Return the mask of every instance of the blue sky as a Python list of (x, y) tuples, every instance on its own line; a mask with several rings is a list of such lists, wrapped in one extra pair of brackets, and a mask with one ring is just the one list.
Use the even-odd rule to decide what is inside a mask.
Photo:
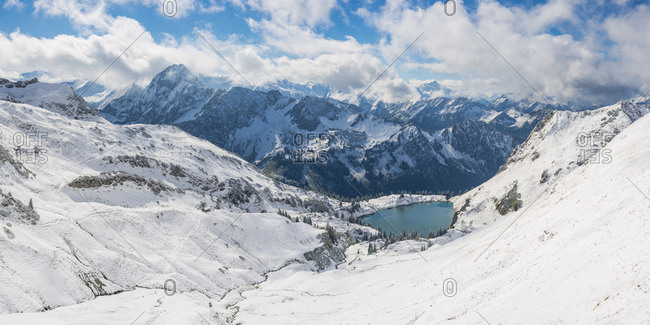
[[(175, 0), (177, 11), (174, 17), (165, 17), (159, 0), (112, 0), (96, 1), (74, 0), (0, 0), (0, 56), (10, 59), (0, 61), (0, 76), (14, 78), (23, 72), (42, 71), (51, 81), (89, 80), (106, 66), (141, 33), (145, 33), (98, 83), (110, 88), (126, 87), (132, 83), (144, 84), (168, 64), (183, 63), (199, 74), (228, 77), (235, 83), (243, 83), (237, 72), (246, 76), (256, 86), (282, 79), (300, 83), (313, 82), (334, 85), (344, 95), (357, 94), (368, 85), (423, 32), (422, 36), (368, 92), (369, 96), (390, 101), (409, 100), (417, 96), (415, 86), (434, 79), (459, 96), (485, 97), (507, 94), (520, 97), (537, 97), (527, 81), (549, 98), (561, 102), (583, 101), (603, 103), (634, 94), (650, 85), (650, 76), (634, 66), (648, 63), (650, 20), (647, 1), (604, 0), (522, 1), (456, 1), (457, 13), (451, 17), (444, 14), (443, 1), (405, 0), (371, 1), (301, 0)], [(233, 71), (212, 52), (200, 35), (205, 36), (238, 71)]]

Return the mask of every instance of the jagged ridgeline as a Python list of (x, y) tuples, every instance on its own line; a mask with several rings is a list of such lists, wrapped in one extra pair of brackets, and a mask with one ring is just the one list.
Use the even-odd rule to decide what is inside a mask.
[[(463, 192), (489, 179), (506, 160), (513, 148), (524, 141), (536, 123), (553, 108), (568, 109), (535, 102), (514, 102), (503, 97), (490, 101), (461, 98), (441, 98), (423, 99), (416, 102), (390, 104), (381, 102), (370, 104), (363, 100), (359, 106), (331, 99), (332, 89), (313, 85), (300, 87), (281, 84), (262, 90), (225, 86), (221, 89), (214, 89), (202, 78), (195, 75), (183, 65), (172, 65), (155, 76), (149, 85), (143, 88), (136, 86), (93, 104), (106, 119), (118, 124), (171, 124), (218, 146), (236, 153), (262, 170), (264, 174), (289, 184), (345, 198), (359, 197), (357, 189), (366, 195), (424, 191), (430, 193), (450, 192), (455, 193)], [(309, 159), (309, 154), (319, 159)]]
[[(55, 84), (39, 83), (37, 78), (27, 80), (11, 81), (6, 79), (0, 78), (0, 100), (16, 103), (28, 104), (46, 109), (77, 119), (92, 119), (98, 115), (97, 111), (88, 104), (81, 96), (74, 92), (72, 88), (68, 87), (61, 87), (61, 85)], [(27, 87), (38, 83), (39, 87)]]

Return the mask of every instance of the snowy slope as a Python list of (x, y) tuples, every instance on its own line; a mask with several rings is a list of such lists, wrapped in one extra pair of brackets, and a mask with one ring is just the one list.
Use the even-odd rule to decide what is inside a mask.
[[(138, 322), (156, 324), (198, 323), (233, 324), (559, 324), (568, 323), (605, 324), (645, 324), (650, 322), (650, 266), (647, 257), (650, 252), (650, 226), (645, 216), (650, 204), (650, 172), (647, 168), (650, 116), (641, 117), (646, 106), (625, 103), (623, 107), (633, 119), (621, 117), (605, 124), (591, 124), (618, 108), (608, 107), (589, 115), (551, 116), (528, 141), (535, 144), (541, 155), (537, 158), (569, 162), (576, 159), (569, 143), (560, 140), (567, 135), (602, 127), (619, 125), (622, 131), (601, 149), (611, 150), (611, 159), (606, 163), (588, 162), (556, 177), (538, 199), (530, 201), (525, 195), (523, 209), (508, 213), (466, 235), (451, 241), (442, 237), (428, 250), (416, 253), (411, 246), (419, 247), (420, 243), (413, 241), (399, 243), (370, 256), (366, 254), (367, 242), (348, 247), (347, 261), (334, 270), (316, 273), (297, 263), (270, 274), (259, 284), (239, 287), (222, 297), (210, 298), (195, 291), (168, 296), (159, 289), (139, 289), (41, 313), (0, 315), (0, 321), (12, 323), (105, 324)], [(515, 160), (498, 175), (531, 173), (530, 160)], [(484, 215), (495, 215), (495, 210), (483, 209), (466, 216), (486, 220)], [(483, 191), (499, 188), (500, 183), (492, 180), (483, 185)], [(544, 151), (545, 142), (555, 144), (559, 150)], [(379, 206), (390, 199), (383, 199), (372, 203)]]
[(616, 153), (611, 150), (602, 148), (612, 139), (633, 122), (650, 111), (650, 105), (640, 100), (636, 102), (625, 102), (591, 111), (574, 112), (566, 111), (555, 111), (548, 115), (533, 131), (525, 142), (516, 148), (498, 174), (485, 183), (470, 191), (452, 200), (457, 210), (469, 201), (463, 212), (459, 213), (456, 228), (468, 230), (493, 221), (501, 215), (494, 202), (503, 198), (516, 186), (516, 191), (524, 209), (551, 186), (556, 180), (587, 163), (608, 164)]
[(34, 78), (28, 81), (24, 81), (12, 82), (6, 79), (0, 78), (0, 100), (18, 103), (23, 103), (47, 109), (54, 112), (63, 114), (69, 117), (91, 119), (98, 117), (98, 113), (79, 96), (74, 91), (70, 86), (62, 84), (43, 83)]
[[(116, 126), (98, 117), (92, 121), (71, 119), (64, 115), (30, 105), (0, 101), (0, 192), (0, 221), (4, 231), (0, 235), (0, 312), (29, 312), (79, 303), (101, 295), (116, 293), (136, 287), (161, 288), (167, 279), (174, 279), (180, 292), (196, 291), (207, 297), (216, 297), (235, 287), (263, 280), (262, 274), (284, 266), (292, 261), (307, 263), (303, 254), (323, 245), (317, 236), (322, 231), (304, 223), (295, 223), (275, 213), (279, 208), (299, 213), (315, 210), (326, 211), (337, 202), (274, 182), (260, 174), (255, 166), (205, 141), (190, 136), (172, 126)], [(31, 198), (35, 210), (27, 206)]]
[[(650, 172), (647, 168), (650, 115), (625, 128), (631, 121), (626, 114), (607, 123), (602, 118), (621, 110), (619, 105), (583, 115), (555, 114), (532, 137), (543, 136), (527, 143), (535, 145), (540, 155), (535, 161), (543, 159), (565, 167), (577, 158), (568, 143), (576, 140), (574, 134), (604, 128), (619, 129), (620, 133), (602, 149), (611, 150), (611, 159), (606, 163), (590, 162), (560, 174), (548, 181), (552, 185), (535, 200), (532, 184), (521, 190), (525, 208), (499, 217), (496, 221), (442, 246), (436, 245), (424, 252), (404, 255), (381, 250), (375, 257), (365, 254), (367, 243), (348, 248), (348, 261), (337, 270), (314, 274), (296, 267), (271, 274), (265, 283), (242, 294), (242, 298), (229, 295), (227, 303), (236, 305), (229, 309), (237, 322), (248, 324), (277, 323), (293, 324), (340, 323), (365, 324), (439, 324), (492, 324), (609, 323), (644, 324), (650, 322), (650, 285), (650, 266), (647, 257), (650, 252), (650, 226), (646, 217), (650, 202)], [(533, 174), (530, 160), (521, 159), (513, 162), (494, 179), (484, 184), (480, 192), (496, 192), (513, 177)], [(493, 219), (496, 212), (489, 208), (485, 207), (463, 217), (466, 225), (471, 218), (481, 222)], [(457, 291), (452, 298), (443, 293), (443, 283), (448, 277), (455, 280)], [(520, 184), (529, 181), (522, 176)]]
[[(316, 259), (336, 257), (335, 249), (323, 251), (323, 232), (307, 224), (293, 222), (273, 212), (284, 209), (293, 217), (311, 216), (319, 227), (328, 224), (351, 234), (367, 229), (330, 216), (350, 207), (335, 200), (277, 183), (260, 174), (255, 166), (230, 153), (170, 126), (114, 125), (101, 118), (72, 119), (63, 111), (0, 99), (0, 287), (0, 323), (104, 324), (127, 323), (175, 324), (183, 323), (248, 324), (375, 324), (624, 323), (650, 323), (650, 262), (650, 226), (645, 215), (650, 204), (650, 172), (647, 167), (650, 121), (648, 101), (640, 99), (586, 112), (552, 112), (540, 123), (495, 177), (452, 201), (458, 212), (455, 229), (430, 243), (424, 239), (399, 242), (368, 256), (367, 241), (347, 247), (346, 260), (315, 273), (315, 263), (303, 254), (322, 254)], [(443, 197), (398, 195), (362, 202), (355, 216), (402, 204), (434, 200)], [(169, 295), (161, 289), (170, 278), (177, 283), (177, 293)], [(23, 102), (37, 103), (38, 93), (23, 93)], [(443, 132), (419, 136), (454, 139)], [(64, 97), (55, 100), (65, 106), (76, 99)], [(372, 129), (372, 121), (359, 120), (358, 125)], [(403, 128), (400, 133), (418, 134), (416, 128)], [(457, 290), (448, 295), (449, 282), (452, 278)], [(399, 141), (400, 135), (390, 136), (383, 143)], [(338, 121), (324, 118), (319, 125)], [(459, 154), (447, 147), (446, 155)]]

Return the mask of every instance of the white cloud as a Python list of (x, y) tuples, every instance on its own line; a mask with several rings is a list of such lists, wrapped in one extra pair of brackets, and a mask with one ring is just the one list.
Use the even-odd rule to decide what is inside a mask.
[(216, 13), (225, 10), (225, 6), (217, 4), (215, 0), (210, 0), (208, 5), (204, 5), (201, 3), (199, 3), (199, 7), (200, 7), (199, 11), (203, 13)]
[(20, 0), (6, 0), (3, 5), (3, 8), (8, 9), (14, 7), (20, 10), (21, 9), (25, 6), (24, 5)]
[(367, 44), (361, 44), (351, 37), (344, 40), (334, 40), (315, 33), (313, 30), (303, 26), (281, 24), (266, 20), (258, 21), (249, 19), (249, 24), (253, 30), (261, 33), (265, 38), (266, 44), (274, 47), (278, 50), (288, 54), (297, 55), (303, 57), (314, 57), (326, 53), (357, 53), (369, 51), (372, 46)]
[[(389, 0), (379, 13), (360, 12), (368, 22), (386, 34), (391, 39), (380, 44), (385, 60), (397, 56), (422, 30), (427, 31), (414, 46), (421, 59), (435, 61), (424, 66), (434, 73), (453, 74), (461, 76), (463, 83), (451, 82), (459, 94), (475, 96), (511, 93), (521, 96), (533, 95), (537, 100), (542, 100), (526, 81), (531, 84), (544, 95), (562, 102), (581, 100), (611, 100), (613, 96), (627, 94), (639, 83), (630, 82), (635, 79), (648, 79), (648, 74), (636, 64), (648, 63), (647, 54), (650, 44), (646, 43), (649, 17), (647, 11), (637, 9), (635, 13), (611, 21), (607, 30), (615, 43), (624, 49), (613, 51), (632, 61), (608, 62), (607, 47), (589, 37), (579, 40), (567, 34), (550, 34), (548, 29), (556, 24), (581, 24), (574, 12), (581, 1), (552, 1), (535, 7), (527, 11), (521, 8), (507, 8), (495, 1), (481, 1), (476, 12), (471, 15), (466, 12), (462, 1), (458, 1), (457, 13), (451, 17), (444, 15), (442, 3), (435, 3), (427, 9), (413, 8), (406, 2), (399, 0)], [(611, 89), (612, 93), (602, 96), (603, 89)], [(597, 30), (586, 31), (596, 36)], [(527, 81), (521, 79), (517, 72), (524, 76)]]
[(271, 20), (277, 23), (283, 24), (306, 25), (312, 27), (322, 24), (330, 24), (330, 12), (337, 4), (337, 0), (249, 0), (245, 3), (253, 9), (265, 12), (271, 16)]
[(115, 18), (107, 13), (108, 8), (115, 6), (127, 6), (139, 4), (150, 7), (159, 15), (174, 19), (186, 17), (196, 11), (204, 13), (215, 13), (225, 10), (224, 5), (219, 3), (215, 0), (103, 0), (99, 1), (85, 0), (34, 0), (34, 7), (37, 12), (42, 12), (47, 15), (56, 16), (66, 16), (79, 30), (85, 30), (89, 29), (93, 32), (104, 32), (112, 23)]
[[(197, 33), (177, 40), (170, 35), (161, 43), (155, 42), (149, 32), (145, 32), (100, 78), (97, 83), (113, 88), (125, 87), (135, 83), (144, 85), (157, 73), (169, 65), (182, 62), (192, 70), (211, 76), (228, 76), (233, 82), (247, 86), (237, 72), (255, 86), (281, 79), (304, 83), (310, 81), (332, 85), (344, 91), (352, 93), (360, 91), (370, 84), (383, 68), (382, 62), (370, 54), (323, 54), (310, 58), (290, 58), (286, 56), (271, 58), (265, 56), (266, 47), (237, 43), (236, 39), (220, 40), (206, 30), (197, 30), (235, 67), (234, 72)], [(0, 57), (4, 57), (2, 74), (15, 78), (20, 72), (45, 71), (60, 81), (81, 79), (93, 80), (99, 76), (144, 30), (135, 20), (120, 17), (114, 20), (109, 33), (102, 35), (76, 36), (61, 35), (51, 39), (31, 37), (17, 31), (8, 35), (0, 34)], [(390, 73), (377, 84), (388, 82), (398, 83), (390, 80), (398, 78), (395, 73)]]
[[(249, 82), (255, 86), (281, 79), (302, 83), (311, 82), (330, 84), (352, 96), (359, 94), (424, 30), (422, 37), (364, 94), (390, 101), (415, 99), (417, 81), (402, 79), (397, 71), (416, 71), (421, 75), (452, 75), (462, 80), (439, 80), (442, 85), (453, 90), (455, 95), (486, 96), (510, 93), (519, 97), (532, 96), (541, 100), (517, 72), (544, 95), (562, 102), (579, 100), (610, 101), (639, 88), (650, 88), (650, 75), (644, 67), (650, 66), (650, 35), (650, 8), (645, 4), (602, 20), (581, 20), (576, 13), (589, 4), (581, 0), (553, 0), (530, 9), (506, 7), (493, 0), (481, 1), (476, 12), (469, 14), (459, 0), (455, 16), (445, 16), (442, 2), (437, 1), (427, 8), (416, 7), (404, 0), (388, 0), (377, 13), (360, 8), (356, 13), (383, 37), (377, 44), (363, 43), (352, 37), (332, 39), (324, 32), (332, 24), (330, 13), (338, 7), (336, 1), (293, 1), (227, 0), (242, 10), (255, 10), (265, 14), (264, 19), (247, 19), (251, 31), (263, 38), (258, 44), (248, 44), (235, 35), (223, 40), (212, 35), (209, 25), (181, 38), (167, 34), (157, 43), (147, 31), (97, 82), (112, 88), (147, 82), (158, 72), (170, 64), (183, 63), (194, 71), (213, 76), (225, 76), (242, 85), (247, 84), (195, 32), (203, 34)], [(80, 31), (79, 36), (61, 35), (51, 38), (36, 38), (17, 31), (0, 35), (0, 55), (3, 59), (1, 75), (15, 78), (19, 73), (39, 70), (63, 80), (83, 79), (94, 80), (145, 28), (137, 21), (123, 16), (115, 17), (108, 13), (111, 6), (130, 5), (134, 0), (111, 0), (96, 2), (81, 0), (35, 0), (34, 7), (39, 14), (67, 17)], [(223, 10), (223, 2), (211, 1), (177, 0), (179, 17), (201, 10), (213, 12)], [(559, 25), (585, 27), (581, 38), (549, 31)], [(160, 0), (143, 0), (146, 6), (160, 6)], [(489, 45), (478, 35), (477, 30), (488, 40)]]
[(69, 19), (74, 26), (79, 29), (89, 31), (88, 29), (91, 28), (102, 31), (106, 31), (112, 24), (115, 19), (106, 13), (106, 4), (103, 2), (84, 2), (64, 0), (37, 0), (33, 3), (36, 13), (42, 12), (46, 15), (53, 16), (63, 16)]
[[(319, 10), (307, 9), (309, 2), (289, 14), (278, 13), (281, 7), (279, 3), (249, 3), (252, 7), (261, 6), (273, 14), (271, 20), (249, 21), (252, 27), (264, 36), (266, 43), (254, 45), (241, 43), (235, 38), (223, 41), (218, 39), (207, 30), (197, 29), (238, 71), (234, 71), (196, 34), (177, 39), (166, 33), (163, 41), (156, 43), (147, 31), (97, 82), (111, 88), (124, 87), (132, 83), (145, 84), (156, 73), (173, 63), (185, 63), (191, 70), (212, 76), (227, 76), (234, 82), (245, 85), (239, 73), (255, 86), (281, 79), (302, 83), (311, 82), (329, 84), (351, 95), (361, 93), (386, 67), (373, 53), (373, 46), (361, 43), (350, 37), (343, 40), (328, 39), (302, 24), (326, 24), (329, 18), (327, 12), (334, 2), (327, 4), (314, 4)], [(137, 21), (124, 17), (113, 17), (107, 14), (108, 3), (91, 4), (86, 2), (57, 0), (48, 2), (40, 0), (35, 3), (37, 11), (50, 15), (61, 15), (66, 17), (85, 33), (80, 36), (61, 35), (51, 39), (40, 39), (17, 32), (7, 35), (0, 35), (0, 56), (13, 58), (4, 63), (14, 71), (24, 71), (42, 70), (62, 80), (81, 79), (94, 80), (145, 29)], [(376, 95), (385, 94), (387, 99), (396, 100), (399, 94), (404, 95), (405, 82), (393, 71), (389, 71), (365, 94)], [(269, 57), (268, 53), (272, 49), (289, 55)]]
[(616, 75), (614, 78), (618, 79), (623, 78), (629, 79), (629, 82), (642, 86), (642, 90), (650, 90), (650, 76), (647, 69), (650, 65), (650, 33), (650, 6), (646, 5), (641, 5), (634, 10), (622, 15), (610, 17), (604, 21), (603, 27), (609, 37), (616, 45), (611, 49), (610, 53), (613, 57), (613, 61), (606, 63)]

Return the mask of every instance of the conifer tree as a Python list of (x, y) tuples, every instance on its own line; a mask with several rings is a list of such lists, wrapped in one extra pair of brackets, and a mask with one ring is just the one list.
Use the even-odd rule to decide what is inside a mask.
[(368, 247), (368, 255), (370, 255), (374, 253), (375, 252), (374, 247), (374, 246), (371, 242)]

